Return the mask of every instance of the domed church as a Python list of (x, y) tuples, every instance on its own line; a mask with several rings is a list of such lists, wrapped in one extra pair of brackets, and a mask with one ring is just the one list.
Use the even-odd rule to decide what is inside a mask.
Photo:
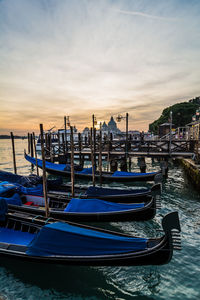
[(117, 134), (121, 132), (117, 127), (117, 125), (113, 117), (112, 115), (111, 118), (109, 122), (108, 121), (108, 126), (105, 122), (105, 120), (102, 126), (102, 131), (103, 131), (107, 133), (112, 133)]

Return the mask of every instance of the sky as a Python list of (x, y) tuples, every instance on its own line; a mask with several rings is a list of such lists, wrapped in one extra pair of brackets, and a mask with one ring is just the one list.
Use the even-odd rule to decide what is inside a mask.
[[(129, 112), (129, 128), (133, 130), (148, 130), (148, 125), (160, 116), (163, 109), (168, 106), (200, 95), (200, 0), (64, 0), (0, 0), (0, 134), (9, 134), (10, 130), (17, 134), (25, 134), (33, 131), (37, 133), (39, 129), (39, 124), (43, 123), (45, 129), (52, 127), (62, 128), (64, 124), (64, 116), (70, 116), (71, 125), (76, 125), (80, 131), (86, 126), (90, 127), (93, 112), (98, 121), (109, 121), (111, 114), (116, 118), (118, 114), (124, 115)], [(122, 120), (118, 127), (124, 129), (126, 123)]]

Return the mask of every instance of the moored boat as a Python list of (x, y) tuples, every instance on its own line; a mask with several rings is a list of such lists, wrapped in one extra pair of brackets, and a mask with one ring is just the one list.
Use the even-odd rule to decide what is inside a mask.
[[(52, 217), (62, 220), (71, 220), (77, 222), (84, 221), (88, 222), (109, 221), (123, 221), (136, 220), (138, 221), (151, 219), (155, 216), (157, 207), (159, 205), (157, 197), (149, 197), (149, 200), (143, 203), (116, 203), (98, 199), (83, 199), (73, 198), (68, 201), (55, 201), (49, 198), (49, 208), (50, 206), (49, 215)], [(2, 182), (0, 185), (0, 190), (4, 189), (0, 199), (5, 199), (8, 204), (9, 210), (14, 211), (28, 212), (37, 215), (45, 215), (44, 206), (45, 208), (45, 201), (43, 196), (37, 196), (37, 190), (30, 188), (28, 190), (14, 184), (6, 182)], [(5, 194), (6, 187), (8, 190), (8, 195)], [(25, 190), (26, 194), (23, 194), (23, 190)], [(32, 193), (30, 195), (30, 189)]]
[[(161, 170), (160, 171), (147, 173), (131, 172), (127, 172), (117, 171), (113, 173), (114, 172), (107, 172), (103, 171), (102, 174), (102, 181), (105, 182), (123, 182), (144, 181), (153, 181), (157, 180), (156, 176), (162, 177)], [(46, 171), (51, 174), (59, 175), (64, 176), (71, 176), (71, 174), (70, 165), (62, 164), (57, 164), (49, 162), (45, 162), (46, 167)], [(77, 166), (74, 172), (75, 178), (91, 180), (92, 178), (92, 168), (83, 168), (79, 166)], [(25, 159), (31, 163), (31, 164), (36, 165), (36, 159), (26, 154), (25, 155)], [(39, 168), (42, 168), (42, 161), (41, 159), (37, 159), (37, 164)], [(95, 174), (95, 178), (100, 181), (100, 175), (98, 171), (96, 171)]]
[[(160, 194), (161, 190), (161, 183), (156, 183), (151, 188), (143, 187), (121, 188), (90, 186), (85, 186), (75, 185), (75, 198), (95, 198), (105, 200), (112, 202), (121, 202), (125, 203), (140, 202), (144, 202), (149, 199), (149, 197), (153, 195)], [(18, 184), (24, 187), (22, 192), (31, 194), (34, 190), (34, 195), (37, 191), (37, 196), (42, 196), (43, 192), (42, 187), (42, 177), (36, 176), (37, 175), (23, 176), (18, 175), (8, 172), (0, 171), (0, 181), (7, 181), (11, 183)], [(53, 200), (64, 201), (71, 199), (71, 184), (64, 184), (60, 178), (56, 180), (47, 180), (48, 193), (48, 197)]]
[(174, 242), (180, 239), (179, 234), (181, 230), (177, 212), (170, 213), (163, 218), (162, 225), (164, 233), (162, 237), (154, 238), (146, 238), (134, 237), (129, 235), (78, 224), (61, 222), (40, 217), (36, 217), (19, 213), (10, 213), (6, 214), (6, 206), (5, 201), (1, 200), (0, 243), (0, 256), (20, 260), (24, 263), (30, 261), (44, 263), (51, 263), (73, 265), (106, 266), (156, 265), (168, 263), (172, 257), (174, 249), (180, 249), (180, 242)]

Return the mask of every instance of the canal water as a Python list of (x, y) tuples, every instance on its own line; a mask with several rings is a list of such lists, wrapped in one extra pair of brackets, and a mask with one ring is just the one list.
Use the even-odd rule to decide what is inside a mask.
[[(163, 182), (163, 190), (161, 198), (162, 207), (158, 212), (154, 220), (143, 222), (122, 222), (107, 224), (104, 225), (129, 233), (147, 237), (152, 237), (160, 233), (156, 230), (160, 228), (162, 216), (172, 211), (178, 211), (180, 219), (182, 231), (182, 251), (174, 252), (173, 258), (169, 264), (161, 266), (129, 267), (80, 267), (76, 266), (70, 267), (62, 265), (42, 265), (34, 263), (24, 263), (13, 260), (4, 259), (0, 258), (0, 299), (24, 299), (28, 300), (43, 299), (72, 299), (76, 300), (85, 299), (89, 300), (102, 299), (113, 299), (117, 300), (128, 299), (148, 300), (155, 299), (200, 299), (200, 196), (198, 192), (187, 179), (181, 167), (170, 162), (168, 178)], [(15, 140), (17, 166), (18, 174), (23, 175), (29, 175), (31, 171), (30, 163), (26, 162), (23, 156), (24, 148), (27, 148), (27, 140)], [(0, 140), (0, 169), (13, 172), (12, 159), (12, 152), (10, 140)], [(147, 162), (148, 171), (159, 169), (159, 163), (152, 164), (150, 158)], [(133, 170), (138, 170), (137, 161), (133, 159), (132, 166)]]

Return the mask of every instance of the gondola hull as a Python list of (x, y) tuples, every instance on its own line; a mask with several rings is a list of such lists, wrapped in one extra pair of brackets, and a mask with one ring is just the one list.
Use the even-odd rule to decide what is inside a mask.
[[(161, 184), (157, 183), (150, 188), (143, 187), (143, 188), (122, 189), (116, 188), (101, 187), (83, 186), (75, 185), (75, 198), (93, 198), (100, 199), (112, 202), (132, 203), (143, 202), (148, 201), (152, 194), (160, 194), (161, 190)], [(71, 199), (71, 184), (63, 184), (61, 179), (55, 180), (47, 180), (48, 193), (48, 197), (54, 201), (67, 201)], [(18, 184), (22, 186), (31, 187), (37, 187), (37, 185), (42, 183), (42, 177), (34, 176), (33, 175), (27, 176), (22, 176), (11, 173), (10, 172), (0, 171), (0, 181), (6, 181), (14, 184)]]
[[(104, 183), (115, 182), (119, 182), (126, 183), (124, 182), (130, 183), (136, 181), (140, 182), (153, 181), (155, 180), (155, 176), (159, 174), (161, 174), (161, 172), (156, 172), (153, 174), (149, 174), (133, 176), (112, 176), (112, 173), (109, 174), (108, 172), (102, 172), (102, 174), (101, 181)], [(46, 170), (49, 174), (50, 174), (67, 177), (71, 177), (71, 172), (68, 171), (54, 170), (47, 167)], [(75, 172), (74, 175), (76, 179), (84, 179), (82, 180), (92, 181), (92, 174), (83, 174)], [(96, 171), (95, 178), (99, 183), (100, 179), (100, 175), (96, 174), (98, 173)]]
[[(156, 212), (156, 198), (152, 198), (148, 203), (145, 203), (144, 207), (140, 208), (123, 210), (122, 211), (104, 212), (65, 212), (62, 210), (50, 209), (49, 213), (49, 217), (50, 217), (66, 221), (81, 222), (107, 222), (130, 221), (142, 221), (151, 219), (155, 216)], [(10, 211), (17, 211), (26, 213), (30, 213), (36, 215), (40, 215), (44, 216), (45, 212), (44, 208), (37, 207), (24, 205), (21, 206), (9, 204), (8, 206)]]
[[(136, 254), (135, 252), (126, 254), (122, 254), (113, 256), (114, 255), (100, 257), (96, 256), (97, 257), (60, 257), (56, 256), (50, 257), (43, 257), (29, 256), (22, 251), (20, 251), (20, 247), (13, 247), (13, 250), (8, 251), (0, 248), (0, 256), (5, 257), (11, 259), (21, 260), (23, 262), (28, 262), (28, 261), (37, 263), (50, 264), (72, 265), (85, 266), (130, 266), (153, 265), (161, 265), (169, 263), (171, 259), (173, 254), (173, 250), (170, 245), (167, 239), (164, 239), (159, 247), (155, 247), (155, 249)], [(0, 247), (2, 247), (1, 242)]]
[[(0, 239), (0, 256), (23, 261), (24, 263), (29, 261), (49, 264), (49, 263), (70, 265), (97, 266), (122, 266), (145, 265), (160, 265), (168, 263), (171, 259), (173, 254), (174, 245), (172, 231), (173, 230), (180, 232), (180, 226), (178, 218), (178, 214), (175, 212), (164, 217), (162, 223), (165, 234), (161, 238), (149, 239), (147, 241), (147, 249), (139, 251), (130, 251), (127, 253), (123, 253), (104, 255), (61, 255), (35, 256), (27, 254), (27, 247), (3, 242), (3, 244)], [(37, 219), (30, 215), (11, 214), (6, 221), (9, 222), (18, 230), (24, 226), (30, 231), (38, 230), (48, 222), (56, 222), (52, 220), (50, 221), (44, 218)], [(111, 234), (117, 236), (122, 236), (126, 238), (130, 238), (130, 235), (123, 234), (110, 231), (82, 225), (75, 225), (79, 227), (97, 231), (101, 233)]]
[[(137, 173), (125, 172), (119, 176), (116, 175), (111, 172), (102, 172), (101, 181), (105, 183), (108, 182), (124, 182), (145, 181), (154, 181), (156, 176), (157, 175), (161, 175), (161, 171), (157, 171), (159, 172), (145, 173)], [(60, 176), (71, 177), (71, 171), (69, 170), (65, 170), (65, 165), (60, 165), (47, 162), (46, 163), (46, 171), (50, 174), (58, 175)], [(80, 171), (75, 171), (74, 174), (75, 178), (79, 179), (92, 180), (92, 176), (91, 172), (90, 174)], [(25, 155), (25, 159), (31, 163), (35, 165), (36, 165), (36, 161), (35, 158), (31, 157), (26, 154)], [(38, 159), (37, 160), (37, 164), (39, 168), (42, 168), (42, 160)], [(96, 172), (95, 175), (95, 179), (100, 182), (100, 176), (98, 172)], [(117, 175), (118, 173), (120, 174), (122, 172), (118, 172)]]
[[(75, 186), (75, 198), (84, 198), (89, 199), (93, 198), (100, 199), (111, 202), (122, 203), (135, 203), (146, 202), (154, 195), (161, 195), (161, 184), (154, 184), (151, 189), (146, 188), (136, 189), (124, 189), (106, 188), (92, 187), (95, 191), (92, 193), (87, 192), (91, 187), (81, 187)], [(70, 200), (71, 196), (71, 185), (63, 185), (61, 189), (53, 190), (48, 190), (48, 197), (54, 201), (59, 200), (63, 201)]]

